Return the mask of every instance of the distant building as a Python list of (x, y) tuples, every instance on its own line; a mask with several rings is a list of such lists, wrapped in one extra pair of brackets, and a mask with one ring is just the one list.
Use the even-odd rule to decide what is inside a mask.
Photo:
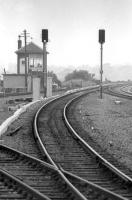
[[(3, 76), (4, 88), (5, 92), (10, 93), (16, 93), (14, 92), (21, 93), (26, 92), (25, 87), (25, 74), (18, 74), (12, 73), (14, 74), (4, 74)], [(27, 77), (28, 86), (27, 91), (30, 92), (32, 91), (32, 77), (33, 76), (29, 75)]]
[[(17, 46), (19, 47), (17, 51), (15, 52), (17, 55), (17, 74), (24, 74), (25, 72), (25, 55), (26, 53), (27, 62), (27, 73), (30, 73), (32, 71), (43, 71), (42, 67), (43, 65), (43, 50), (38, 46), (32, 42), (30, 43), (26, 46), (26, 52), (25, 51), (25, 47)], [(19, 43), (21, 44), (20, 41)]]
[[(17, 54), (17, 70), (16, 68), (17, 73), (10, 74), (4, 73), (3, 76), (3, 84), (5, 91), (10, 92), (32, 92), (32, 80), (33, 76), (37, 76), (40, 77), (41, 87), (42, 89), (43, 87), (43, 49), (36, 45), (35, 43), (31, 42), (30, 43), (26, 45), (26, 52), (25, 49), (25, 45), (23, 48), (22, 46), (22, 42), (19, 37), (18, 44), (18, 49), (15, 53)], [(25, 72), (25, 56), (26, 58), (27, 64), (27, 68)], [(27, 89), (26, 86), (26, 82), (27, 84)]]

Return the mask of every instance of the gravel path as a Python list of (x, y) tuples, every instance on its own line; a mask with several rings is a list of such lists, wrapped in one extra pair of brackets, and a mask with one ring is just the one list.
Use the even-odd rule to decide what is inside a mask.
[[(107, 151), (114, 156), (117, 160), (125, 165), (132, 170), (132, 101), (126, 99), (114, 97), (109, 95), (104, 95), (103, 93), (103, 99), (99, 99), (99, 94), (95, 93), (97, 94), (91, 94), (83, 99), (77, 106), (75, 110), (75, 115), (77, 119), (77, 120), (85, 131), (92, 136), (95, 141), (100, 144), (101, 147), (106, 151)], [(91, 130), (90, 132), (88, 131)]]

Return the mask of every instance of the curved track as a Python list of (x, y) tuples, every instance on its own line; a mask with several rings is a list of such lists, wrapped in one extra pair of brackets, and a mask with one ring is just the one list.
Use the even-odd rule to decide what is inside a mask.
[[(35, 133), (34, 137), (30, 133), (25, 144), (26, 148), (25, 149), (30, 155), (25, 154), (21, 152), (3, 145), (0, 145), (0, 199), (40, 199), (50, 200), (53, 199), (83, 200), (92, 199), (106, 200), (123, 199), (131, 199), (132, 195), (130, 189), (131, 179), (118, 171), (117, 176), (114, 168), (114, 171), (110, 165), (109, 168), (106, 160), (101, 161), (99, 156), (93, 154), (92, 149), (88, 150), (88, 146), (83, 144), (79, 137), (76, 137), (76, 132), (68, 124), (68, 120), (73, 123), (73, 127), (79, 132), (78, 124), (75, 123), (73, 112), (74, 104), (86, 93), (98, 91), (98, 86), (84, 91), (73, 93), (59, 97), (43, 106), (38, 112), (35, 118), (35, 125), (34, 123)], [(71, 101), (71, 99), (76, 99), (71, 105), (66, 102)], [(37, 142), (40, 147), (42, 154), (38, 149), (35, 142)]]
[(111, 86), (107, 88), (104, 90), (104, 93), (119, 97), (129, 99), (131, 100), (132, 98), (132, 93), (129, 88), (127, 91), (127, 87), (131, 87), (129, 86), (125, 86), (115, 87), (111, 87)]
[[(49, 161), (57, 167), (61, 168), (85, 179), (93, 183), (101, 186), (101, 187), (116, 193), (116, 194), (121, 195), (125, 198), (132, 199), (132, 193), (131, 188), (127, 186), (128, 183), (131, 184), (131, 178), (127, 177), (119, 172), (115, 173), (115, 169), (112, 169), (111, 165), (107, 166), (107, 161), (101, 162), (98, 156), (93, 154), (90, 149), (80, 141), (80, 138), (76, 137), (73, 130), (66, 127), (63, 114), (63, 110), (67, 102), (74, 98), (78, 96), (78, 94), (74, 94), (69, 96), (55, 100), (43, 107), (37, 114), (35, 121), (36, 136), (41, 144), (41, 148), (43, 147), (46, 152), (48, 157), (49, 157)], [(89, 196), (84, 189), (83, 193), (86, 198), (90, 197)], [(68, 119), (73, 118), (73, 114), (71, 111)], [(77, 125), (73, 124), (77, 127)]]
[[(56, 168), (53, 170), (52, 166), (48, 166), (48, 170), (45, 162), (42, 167), (42, 161), (39, 160), (27, 155), (17, 151), (1, 145), (0, 148), (0, 177), (2, 194), (1, 198), (12, 199), (31, 199), (48, 199), (46, 200), (53, 199), (81, 199), (85, 200), (86, 198), (75, 188), (73, 186), (66, 178), (61, 171), (56, 170)], [(49, 162), (46, 155), (41, 154), (36, 145), (33, 135), (26, 133), (25, 148), (24, 148), (28, 153), (45, 161)], [(5, 190), (3, 187), (5, 184)], [(85, 184), (85, 188), (86, 186), (88, 184)], [(45, 192), (47, 196), (49, 197), (45, 196)]]

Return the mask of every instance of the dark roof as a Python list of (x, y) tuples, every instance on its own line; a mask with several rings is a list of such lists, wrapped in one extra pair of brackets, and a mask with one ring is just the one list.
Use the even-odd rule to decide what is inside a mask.
[[(32, 42), (30, 42), (26, 47), (26, 51), (29, 55), (30, 52), (30, 54), (35, 53), (42, 54), (43, 53), (43, 49), (38, 46)], [(20, 54), (21, 54), (25, 53), (25, 47), (26, 46), (22, 47), (15, 52), (15, 53)]]

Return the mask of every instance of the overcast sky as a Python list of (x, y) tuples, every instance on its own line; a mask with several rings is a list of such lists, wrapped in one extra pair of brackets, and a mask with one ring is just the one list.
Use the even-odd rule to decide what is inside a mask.
[[(0, 0), (0, 67), (7, 67), (9, 63), (16, 63), (17, 59), (14, 52), (17, 50), (17, 45), (18, 35), (22, 33), (25, 28), (32, 38), (33, 36), (33, 41), (40, 46), (42, 46), (41, 37), (41, 30), (45, 28), (49, 30), (49, 37), (50, 41), (48, 44), (47, 48), (50, 54), (48, 56), (48, 65), (54, 64), (55, 65), (77, 65), (88, 64), (92, 66), (99, 64), (100, 60), (100, 46), (98, 42), (98, 29), (106, 29), (106, 41), (104, 45), (104, 63), (119, 64), (132, 64), (132, 0)], [(27, 41), (31, 41), (29, 37)]]

